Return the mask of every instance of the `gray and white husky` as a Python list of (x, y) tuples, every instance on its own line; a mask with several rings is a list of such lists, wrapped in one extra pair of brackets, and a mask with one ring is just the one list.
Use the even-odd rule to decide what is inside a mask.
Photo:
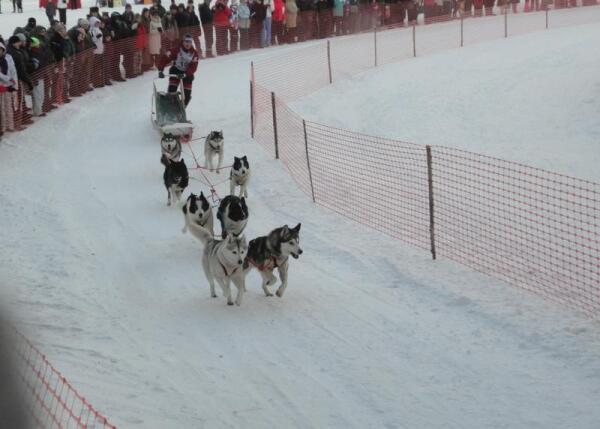
[(243, 263), (248, 249), (248, 245), (244, 236), (236, 237), (229, 235), (223, 240), (214, 239), (208, 230), (196, 224), (189, 224), (188, 229), (204, 243), (204, 248), (202, 260), (203, 269), (210, 286), (211, 296), (216, 298), (215, 287), (215, 281), (219, 283), (227, 300), (227, 305), (233, 305), (230, 286), (230, 281), (234, 284), (238, 290), (235, 302), (240, 307), (245, 290), (245, 277), (243, 267)]
[(215, 170), (213, 162), (214, 155), (218, 155), (218, 162), (216, 172), (219, 173), (222, 165), (223, 157), (223, 145), (224, 147), (223, 130), (219, 131), (211, 131), (208, 135), (205, 140), (204, 150), (205, 160), (205, 168), (207, 168), (211, 171)]
[(234, 156), (234, 162), (230, 171), (230, 195), (234, 195), (235, 189), (236, 186), (240, 186), (240, 190), (239, 197), (248, 197), (247, 187), (250, 177), (251, 172), (248, 161), (246, 156), (239, 158)]
[(165, 133), (161, 139), (161, 163), (166, 166), (169, 162), (176, 162), (180, 160), (181, 156), (182, 148), (181, 143), (179, 137), (169, 133)]
[[(185, 224), (182, 230), (182, 233), (187, 232), (189, 224), (195, 224), (207, 229), (214, 237), (213, 214), (212, 207), (211, 205), (202, 192), (198, 197), (192, 193), (190, 194), (182, 208), (183, 214), (184, 214)], [(193, 234), (195, 230), (189, 231)]]
[(273, 229), (267, 236), (261, 236), (250, 241), (248, 249), (248, 254), (244, 262), (244, 274), (247, 274), (253, 267), (258, 270), (262, 278), (262, 287), (266, 296), (274, 296), (267, 287), (275, 284), (277, 279), (273, 272), (277, 268), (281, 284), (276, 293), (277, 297), (282, 297), (287, 287), (288, 281), (289, 255), (296, 259), (304, 252), (300, 247), (300, 241), (299, 234), (301, 225), (300, 223), (293, 228), (290, 228), (286, 225), (280, 228)]

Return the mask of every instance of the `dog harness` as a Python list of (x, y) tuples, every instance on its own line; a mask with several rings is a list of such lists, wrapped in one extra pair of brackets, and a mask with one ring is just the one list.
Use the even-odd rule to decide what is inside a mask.
[(219, 261), (219, 262), (227, 278), (228, 277), (229, 277), (235, 273), (239, 267), (236, 267), (230, 274), (228, 273), (226, 268), (220, 260)]
[(271, 270), (278, 267), (277, 260), (278, 259), (274, 256), (270, 257), (272, 258), (267, 259), (264, 263), (260, 265), (256, 263), (253, 259), (248, 258), (248, 261), (260, 271)]

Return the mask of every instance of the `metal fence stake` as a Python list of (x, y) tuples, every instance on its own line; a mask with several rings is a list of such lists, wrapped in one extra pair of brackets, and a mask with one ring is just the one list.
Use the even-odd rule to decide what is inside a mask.
[(275, 158), (279, 160), (278, 140), (277, 123), (276, 108), (275, 93), (271, 92), (272, 107), (273, 121), (274, 141), (275, 153)]
[(307, 166), (309, 175), (312, 196), (313, 202), (316, 202), (314, 189), (312, 175), (311, 169), (310, 162), (308, 147), (308, 143), (306, 127), (306, 122), (303, 118), (303, 126), (305, 145), (307, 162)]
[(429, 204), (430, 224), (430, 231), (431, 253), (434, 260), (436, 259), (435, 237), (434, 218), (434, 203), (433, 188), (432, 165), (432, 157), (431, 146), (427, 145), (426, 148), (426, 152), (428, 175)]

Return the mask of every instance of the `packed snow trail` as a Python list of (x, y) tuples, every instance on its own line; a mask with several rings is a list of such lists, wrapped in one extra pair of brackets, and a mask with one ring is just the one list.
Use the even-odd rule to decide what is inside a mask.
[[(277, 55), (277, 49), (268, 52), (241, 54), (202, 63), (189, 109), (198, 137), (213, 129), (224, 129), (226, 159), (247, 153), (253, 172), (249, 193), (250, 219), (245, 235), (251, 239), (284, 224), (302, 223), (302, 257), (291, 261), (289, 286), (283, 299), (264, 297), (257, 273), (250, 274), (242, 307), (228, 307), (222, 297), (212, 300), (200, 265), (201, 245), (189, 235), (182, 235), (183, 217), (178, 207), (166, 207), (158, 138), (149, 121), (152, 74), (82, 97), (0, 144), (0, 247), (2, 295), (27, 335), (91, 402), (121, 428), (358, 428), (596, 428), (600, 419), (600, 335), (597, 324), (547, 301), (444, 260), (432, 262), (427, 254), (311, 204), (277, 161), (268, 158), (259, 146), (249, 141), (248, 62), (260, 55)], [(194, 181), (188, 192), (204, 189)]]

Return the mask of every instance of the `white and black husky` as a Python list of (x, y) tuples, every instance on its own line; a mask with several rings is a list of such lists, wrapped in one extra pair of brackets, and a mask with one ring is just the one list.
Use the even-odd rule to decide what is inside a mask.
[(205, 160), (205, 168), (207, 168), (211, 171), (215, 170), (213, 162), (214, 155), (218, 155), (218, 162), (216, 172), (219, 173), (222, 165), (223, 157), (223, 147), (224, 143), (223, 134), (223, 130), (219, 131), (211, 131), (208, 135), (205, 140), (204, 150)]
[(175, 162), (180, 160), (182, 148), (181, 143), (179, 137), (169, 133), (165, 133), (161, 139), (161, 163), (166, 166), (170, 162)]
[[(184, 214), (185, 224), (182, 230), (183, 233), (187, 232), (189, 224), (193, 224), (198, 225), (208, 230), (212, 236), (214, 236), (213, 215), (212, 207), (201, 191), (199, 197), (192, 193), (190, 194), (182, 208), (183, 214)], [(189, 230), (193, 234), (196, 230)]]
[(244, 197), (240, 198), (236, 196), (230, 195), (221, 200), (217, 213), (217, 219), (220, 221), (222, 238), (225, 238), (226, 235), (231, 234), (236, 237), (240, 235), (244, 230), (248, 221), (248, 209)]
[(204, 243), (204, 248), (202, 260), (203, 269), (210, 286), (211, 297), (216, 297), (215, 288), (215, 280), (219, 283), (227, 300), (227, 305), (233, 305), (230, 286), (230, 281), (234, 284), (238, 290), (235, 302), (237, 306), (241, 305), (243, 296), (245, 289), (245, 277), (243, 267), (243, 262), (248, 249), (248, 245), (244, 236), (236, 237), (229, 235), (223, 240), (218, 240), (213, 238), (208, 230), (196, 224), (190, 224), (188, 227), (190, 231)]
[(240, 186), (240, 191), (239, 196), (248, 198), (247, 187), (251, 173), (248, 161), (246, 156), (239, 158), (234, 156), (234, 162), (230, 172), (230, 195), (234, 195), (235, 189), (236, 186)]
[(268, 288), (276, 282), (276, 278), (273, 272), (276, 267), (281, 281), (281, 285), (276, 292), (277, 297), (282, 297), (287, 286), (289, 262), (288, 261), (290, 255), (296, 260), (303, 252), (300, 246), (300, 240), (299, 235), (301, 224), (299, 223), (296, 227), (290, 228), (286, 225), (280, 228), (275, 229), (266, 236), (259, 237), (250, 241), (248, 250), (248, 254), (244, 262), (244, 273), (247, 274), (253, 267), (258, 270), (262, 278), (262, 287), (267, 297), (273, 295)]
[(188, 186), (189, 180), (189, 176), (187, 168), (183, 159), (179, 160), (181, 161), (167, 163), (163, 176), (165, 186), (168, 193), (168, 200), (167, 205), (170, 205), (173, 200), (177, 202), (181, 200), (181, 195), (184, 189)]

